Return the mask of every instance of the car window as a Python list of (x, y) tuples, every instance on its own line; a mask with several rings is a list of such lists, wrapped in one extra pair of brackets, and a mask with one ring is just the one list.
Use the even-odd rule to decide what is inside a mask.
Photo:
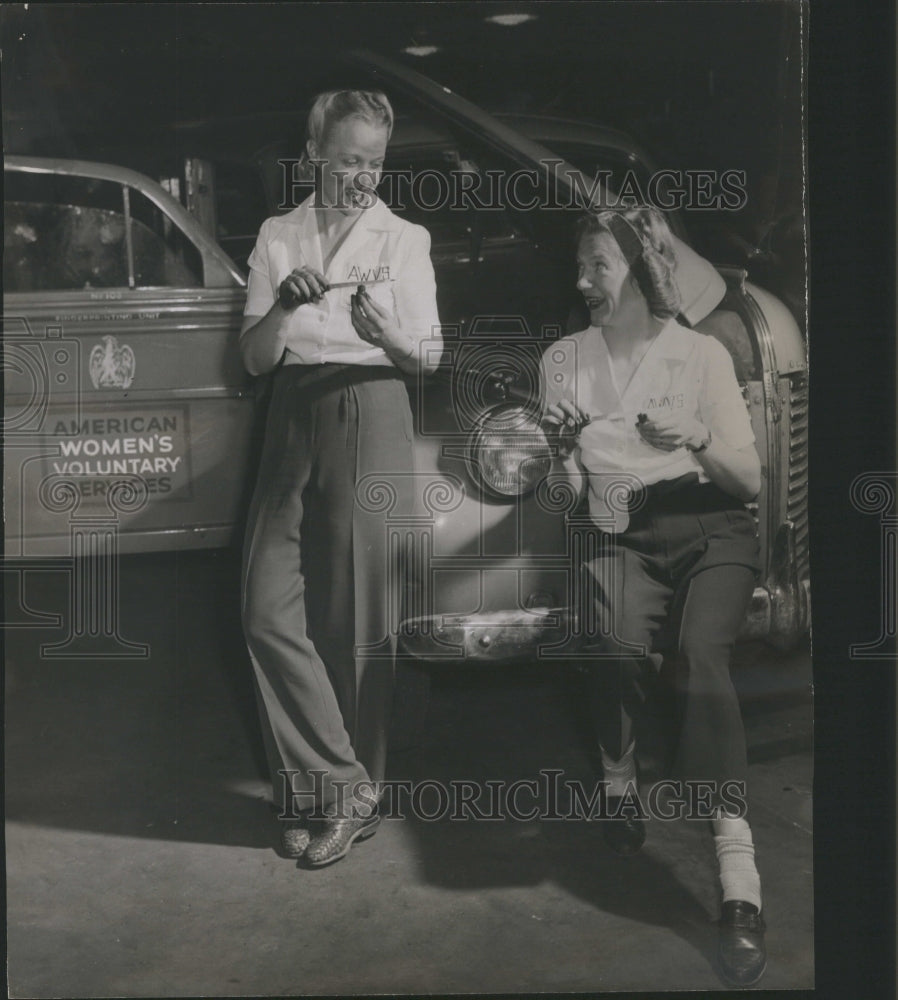
[(161, 209), (140, 192), (129, 187), (128, 191), (132, 230), (135, 286), (140, 287), (195, 287), (202, 284), (202, 258), (196, 247)]
[(123, 287), (201, 287), (203, 268), (201, 254), (174, 223), (140, 192), (116, 182), (82, 177), (6, 171), (4, 188), (5, 208), (3, 276), (6, 292), (60, 291)]
[(215, 180), (218, 242), (236, 264), (245, 272), (247, 268), (247, 259), (255, 244), (256, 238), (263, 222), (270, 213), (267, 209), (265, 192), (257, 166), (223, 161), (216, 161), (215, 166)]
[(128, 276), (121, 186), (110, 182), (43, 174), (29, 174), (7, 171), (5, 175), (4, 286), (7, 291), (67, 290), (88, 287), (110, 287), (127, 284)]
[(645, 190), (649, 175), (644, 165), (632, 155), (626, 152), (596, 145), (559, 140), (553, 140), (549, 144), (553, 151), (590, 178), (600, 175), (607, 176), (609, 187), (617, 192), (625, 182), (629, 173), (633, 174), (640, 186), (641, 190)]
[[(473, 208), (473, 199), (464, 197), (465, 182), (460, 179), (465, 172), (483, 175), (478, 163), (464, 158), (455, 149), (429, 151), (425, 154), (415, 151), (399, 150), (388, 157), (378, 192), (388, 206), (398, 215), (410, 222), (424, 226), (430, 233), (435, 251), (464, 252), (470, 248), (472, 228), (477, 225), (481, 241), (513, 240), (517, 235), (509, 217), (501, 206), (487, 209)], [(486, 185), (481, 184), (480, 201), (484, 200), (483, 191)]]

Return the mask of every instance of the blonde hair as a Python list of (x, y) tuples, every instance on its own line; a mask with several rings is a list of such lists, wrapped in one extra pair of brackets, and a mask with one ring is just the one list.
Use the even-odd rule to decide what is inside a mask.
[(375, 126), (386, 127), (388, 141), (392, 133), (394, 118), (393, 109), (386, 95), (379, 91), (347, 90), (322, 92), (315, 100), (309, 113), (307, 126), (308, 138), (320, 147), (325, 142), (328, 135), (335, 125), (348, 118), (357, 118)]

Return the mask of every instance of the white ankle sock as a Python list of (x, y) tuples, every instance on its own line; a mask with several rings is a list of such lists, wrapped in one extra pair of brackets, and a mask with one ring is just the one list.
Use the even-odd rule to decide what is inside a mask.
[(600, 746), (604, 781), (609, 782), (608, 795), (612, 797), (622, 797), (626, 794), (628, 786), (636, 787), (635, 742), (631, 742), (627, 750), (618, 760), (614, 760), (607, 755), (605, 750)]
[(761, 911), (761, 895), (760, 878), (755, 863), (755, 853), (750, 826), (744, 819), (725, 819), (714, 820), (714, 840), (724, 901), (741, 900), (755, 905)]

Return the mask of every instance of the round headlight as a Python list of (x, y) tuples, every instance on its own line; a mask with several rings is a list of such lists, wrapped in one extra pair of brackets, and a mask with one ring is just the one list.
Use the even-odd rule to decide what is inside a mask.
[(468, 453), (468, 467), (473, 479), (487, 492), (497, 497), (521, 497), (533, 491), (541, 480), (549, 473), (552, 463), (552, 453), (545, 435), (531, 409), (518, 405), (504, 404), (489, 411), (482, 416), (473, 432)]

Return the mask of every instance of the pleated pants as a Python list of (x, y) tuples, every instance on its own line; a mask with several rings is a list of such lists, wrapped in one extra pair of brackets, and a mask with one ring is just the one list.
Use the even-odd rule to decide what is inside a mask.
[(401, 565), (388, 540), (389, 519), (412, 511), (412, 422), (405, 385), (395, 368), (344, 365), (290, 366), (276, 372), (258, 478), (248, 520), (243, 563), (243, 627), (254, 671), (263, 734), (276, 804), (289, 812), (359, 802), (358, 787), (383, 779), (394, 670), (395, 637), (401, 612)]

